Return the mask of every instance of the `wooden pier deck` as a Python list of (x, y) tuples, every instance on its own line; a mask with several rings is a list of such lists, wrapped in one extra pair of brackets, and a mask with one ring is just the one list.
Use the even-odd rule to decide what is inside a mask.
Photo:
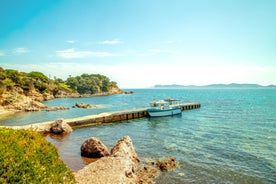
[[(127, 120), (140, 118), (147, 117), (149, 116), (147, 110), (147, 108), (139, 108), (141, 109), (128, 110), (122, 111), (108, 112), (95, 115), (85, 116), (83, 117), (68, 119), (63, 120), (73, 128), (88, 126), (97, 125), (95, 124), (109, 123)], [(200, 103), (190, 102), (192, 103), (186, 103), (180, 104), (182, 111), (196, 109), (201, 107)]]

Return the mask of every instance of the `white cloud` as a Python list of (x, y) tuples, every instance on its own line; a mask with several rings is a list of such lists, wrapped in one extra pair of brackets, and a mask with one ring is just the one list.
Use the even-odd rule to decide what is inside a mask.
[(58, 57), (67, 58), (67, 59), (74, 58), (85, 58), (95, 56), (101, 57), (114, 56), (120, 56), (118, 55), (107, 52), (101, 52), (85, 51), (77, 51), (73, 48), (70, 49), (62, 50), (60, 50), (56, 51)]
[(72, 44), (76, 43), (78, 41), (74, 40), (68, 40), (65, 42)]
[(13, 51), (14, 54), (24, 54), (30, 52), (30, 50), (26, 48), (22, 48), (24, 47), (20, 48), (15, 48)]
[(115, 40), (106, 40), (98, 43), (101, 44), (105, 44), (112, 45), (119, 44), (123, 43), (123, 42), (117, 39), (113, 39)]

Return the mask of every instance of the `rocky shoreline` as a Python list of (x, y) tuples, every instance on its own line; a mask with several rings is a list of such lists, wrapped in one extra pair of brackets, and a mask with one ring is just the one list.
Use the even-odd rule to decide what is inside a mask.
[[(22, 91), (24, 90), (19, 87), (13, 89), (14, 90), (3, 93), (0, 97), (0, 118), (4, 118), (8, 116), (12, 115), (17, 112), (31, 112), (44, 110), (49, 111), (68, 110), (69, 107), (60, 106), (56, 107), (48, 107), (41, 102), (51, 100), (58, 98), (82, 98), (96, 96), (104, 96), (118, 94), (128, 94), (128, 92), (123, 92), (121, 89), (117, 88), (112, 89), (110, 92), (102, 92), (94, 94), (87, 94), (71, 93), (63, 91), (60, 91), (54, 95), (47, 93), (39, 93), (37, 90), (33, 89), (27, 92)], [(78, 103), (73, 107), (82, 108), (101, 108), (103, 105), (93, 104), (84, 104)]]
[[(126, 136), (121, 138), (113, 148), (109, 151), (103, 143), (97, 138), (91, 138), (87, 140), (82, 144), (81, 149), (83, 152), (84, 147), (90, 150), (95, 150), (90, 155), (95, 155), (94, 153), (102, 152), (101, 158), (94, 162), (86, 166), (82, 169), (76, 172), (75, 176), (77, 183), (82, 184), (91, 184), (89, 183), (101, 184), (105, 183), (106, 184), (120, 183), (131, 184), (142, 184), (144, 183), (151, 184), (155, 183), (154, 180), (161, 172), (165, 172), (173, 169), (177, 167), (177, 163), (175, 159), (171, 157), (167, 158), (166, 159), (148, 163), (141, 163), (140, 159), (135, 151), (132, 141), (129, 136)], [(100, 155), (96, 154), (96, 158)]]
[[(80, 147), (81, 155), (86, 157), (99, 159), (89, 164), (82, 169), (74, 173), (77, 183), (82, 184), (87, 184), (91, 183), (100, 184), (104, 183), (108, 184), (119, 183), (130, 183), (134, 184), (151, 183), (155, 183), (154, 180), (161, 172), (165, 172), (173, 169), (177, 166), (177, 162), (173, 157), (169, 157), (163, 160), (155, 161), (151, 160), (147, 162), (142, 163), (135, 150), (131, 140), (129, 136), (125, 136), (120, 139), (117, 143), (110, 151), (98, 138), (92, 137), (84, 141)], [(22, 129), (31, 129), (35, 131), (41, 132), (43, 134), (52, 134), (58, 136), (64, 136), (69, 135), (73, 130), (63, 119), (59, 119), (53, 122), (39, 123), (29, 125), (19, 126), (11, 126), (5, 128)]]
[[(163, 161), (152, 161), (149, 163), (142, 163), (134, 149), (130, 137), (126, 136), (119, 140), (115, 146), (110, 151), (98, 140), (102, 145), (101, 149), (105, 149), (105, 154), (96, 156), (98, 160), (86, 166), (82, 169), (74, 173), (77, 183), (83, 184), (88, 183), (154, 183), (154, 179), (158, 176), (159, 173), (175, 168), (177, 164), (174, 158), (169, 158)], [(69, 108), (64, 106), (52, 107), (48, 107), (41, 102), (58, 98), (73, 98), (97, 96), (120, 94), (131, 94), (134, 92), (124, 92), (118, 88), (112, 90), (108, 92), (93, 94), (87, 94), (69, 93), (62, 91), (59, 92), (54, 95), (46, 93), (41, 94), (37, 90), (33, 89), (25, 93), (19, 86), (11, 91), (3, 93), (0, 99), (0, 118), (4, 118), (18, 112), (42, 111), (41, 110), (49, 111), (68, 110)], [(63, 119), (59, 119), (52, 122), (39, 123), (21, 126), (6, 126), (6, 128), (21, 129), (31, 129), (42, 133), (43, 134), (51, 134), (59, 136), (69, 135), (73, 130)], [(101, 105), (77, 103), (71, 108), (100, 108)], [(82, 154), (83, 156), (87, 156), (86, 154)]]

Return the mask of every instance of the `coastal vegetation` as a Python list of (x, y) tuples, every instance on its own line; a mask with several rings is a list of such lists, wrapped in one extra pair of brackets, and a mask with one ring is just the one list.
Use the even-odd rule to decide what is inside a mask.
[(0, 94), (2, 94), (6, 91), (10, 91), (16, 87), (22, 88), (24, 92), (34, 89), (41, 93), (50, 93), (54, 94), (61, 90), (69, 92), (76, 92), (80, 94), (92, 94), (104, 92), (108, 92), (114, 88), (118, 88), (117, 83), (111, 80), (106, 76), (99, 74), (83, 74), (79, 76), (74, 77), (70, 76), (65, 80), (58, 78), (51, 79), (42, 73), (37, 71), (29, 72), (31, 73), (20, 72), (16, 70), (8, 69), (4, 69), (0, 67)]
[(0, 67), (0, 105), (8, 109), (12, 109), (28, 111), (34, 111), (39, 110), (46, 107), (42, 104), (36, 103), (46, 100), (50, 100), (55, 98), (74, 97), (79, 97), (93, 95), (98, 94), (105, 95), (121, 93), (123, 92), (118, 87), (116, 82), (112, 81), (106, 76), (99, 74), (83, 74), (79, 76), (74, 77), (70, 76), (65, 80), (55, 77), (52, 79), (48, 77), (44, 74), (38, 71), (33, 71), (28, 73), (15, 70), (11, 69), (4, 69)]
[(0, 183), (75, 183), (75, 179), (70, 169), (60, 160), (57, 149), (50, 143), (44, 139), (40, 133), (29, 130), (16, 130), (4, 128), (0, 128), (0, 166)]

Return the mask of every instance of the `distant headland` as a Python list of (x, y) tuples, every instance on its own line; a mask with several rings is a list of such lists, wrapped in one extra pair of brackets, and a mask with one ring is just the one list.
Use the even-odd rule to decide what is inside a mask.
[(229, 84), (217, 84), (201, 85), (202, 86), (196, 85), (180, 85), (176, 84), (160, 85), (161, 84), (154, 85), (154, 88), (276, 88), (276, 85), (269, 85), (265, 86), (257, 84), (244, 84), (236, 83), (233, 83)]
[[(41, 72), (35, 71), (28, 73), (10, 69), (4, 69), (0, 67), (0, 115), (3, 116), (3, 114), (10, 113), (4, 110), (15, 111), (37, 111), (49, 108), (41, 102), (58, 98), (63, 98), (84, 97), (104, 95), (120, 94), (124, 92), (118, 87), (116, 82), (112, 81), (106, 76), (99, 74), (83, 74), (79, 76), (74, 77), (70, 76), (65, 80), (58, 78), (54, 77), (54, 79), (49, 78)], [(61, 109), (67, 109), (66, 107)]]

